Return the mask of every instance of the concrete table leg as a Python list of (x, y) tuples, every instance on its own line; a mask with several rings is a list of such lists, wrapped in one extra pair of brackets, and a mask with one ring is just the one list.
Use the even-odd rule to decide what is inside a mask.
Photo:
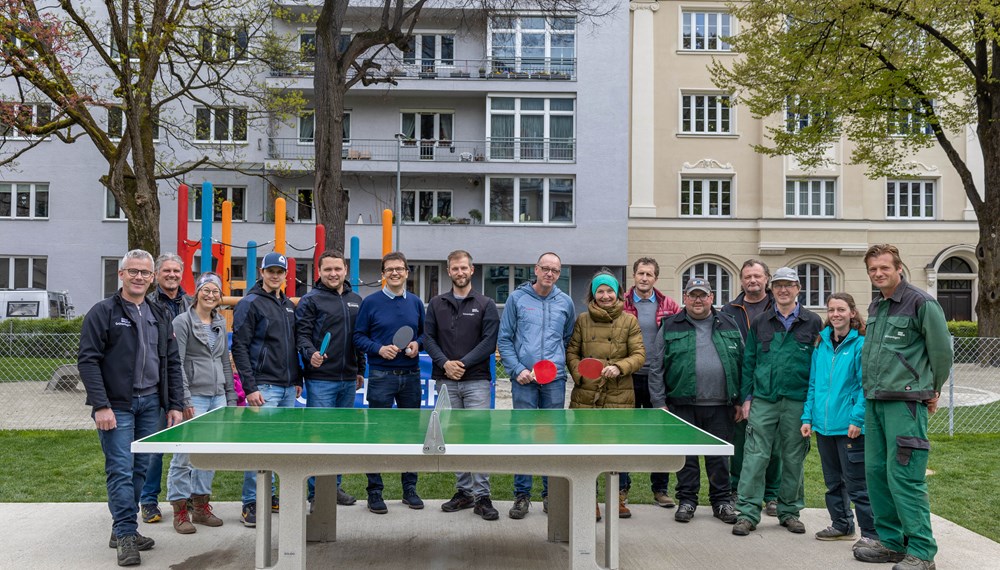
[(256, 545), (256, 568), (260, 569), (272, 567), (271, 555), (271, 536), (272, 514), (271, 509), (272, 471), (257, 470), (256, 489), (257, 516), (256, 527), (257, 536)]
[(549, 510), (548, 517), (548, 541), (553, 542), (566, 542), (570, 540), (570, 530), (569, 526), (570, 516), (570, 485), (568, 480), (562, 477), (556, 477), (550, 476), (548, 491)]
[(619, 566), (619, 521), (617, 503), (619, 487), (619, 472), (610, 472), (605, 474), (605, 501), (606, 505), (605, 524), (605, 566), (611, 570), (617, 570)]
[(597, 487), (596, 481), (597, 473), (587, 472), (570, 478), (570, 516), (569, 567), (574, 570), (599, 568), (595, 558), (596, 540), (596, 527), (594, 517), (594, 510)]
[(304, 570), (306, 566), (306, 516), (305, 503), (307, 474), (299, 471), (283, 472), (280, 477), (281, 495), (283, 499), (281, 508), (282, 512), (279, 528), (279, 562), (278, 566), (283, 569), (291, 569)]
[(337, 502), (337, 496), (336, 475), (315, 476), (315, 492), (313, 513), (308, 516), (306, 528), (307, 541), (314, 542), (336, 542)]

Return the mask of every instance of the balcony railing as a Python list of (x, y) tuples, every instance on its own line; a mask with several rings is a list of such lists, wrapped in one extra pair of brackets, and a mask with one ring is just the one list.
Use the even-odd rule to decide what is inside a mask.
[[(454, 59), (421, 59), (405, 60), (394, 56), (375, 59), (382, 66), (380, 71), (370, 69), (369, 74), (375, 78), (390, 75), (397, 80), (412, 79), (523, 79), (546, 80), (570, 80), (576, 78), (576, 60), (572, 58), (499, 58), (466, 60)], [(273, 77), (314, 77), (313, 59), (304, 57), (301, 64), (288, 68), (272, 68), (269, 73)]]
[[(396, 161), (398, 155), (401, 162), (478, 162), (482, 161), (499, 162), (575, 162), (575, 138), (529, 138), (493, 137), (485, 140), (471, 141), (418, 140), (400, 142), (394, 139), (385, 140), (373, 139), (352, 139), (344, 144), (342, 158), (349, 161), (364, 160)], [(268, 158), (274, 160), (306, 160), (315, 158), (315, 150), (312, 140), (293, 138), (269, 138)]]

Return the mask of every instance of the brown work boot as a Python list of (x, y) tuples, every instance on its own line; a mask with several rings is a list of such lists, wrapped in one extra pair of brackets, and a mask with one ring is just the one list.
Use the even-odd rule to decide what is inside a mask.
[(211, 527), (223, 526), (223, 520), (213, 514), (210, 502), (210, 495), (192, 495), (191, 502), (193, 508), (191, 514), (191, 519), (193, 523), (200, 524)]
[(596, 521), (599, 522), (602, 520), (602, 517), (599, 502), (596, 506)]
[(190, 534), (195, 533), (197, 529), (193, 525), (189, 517), (189, 512), (187, 506), (187, 498), (174, 501), (170, 501), (174, 511), (173, 518), (173, 526), (176, 532), (183, 534)]
[(623, 489), (625, 490), (620, 490), (619, 495), (618, 514), (619, 518), (631, 518), (631, 512), (627, 506), (628, 489)]

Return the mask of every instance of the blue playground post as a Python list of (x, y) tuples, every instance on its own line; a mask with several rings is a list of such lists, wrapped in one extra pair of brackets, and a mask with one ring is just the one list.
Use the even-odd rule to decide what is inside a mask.
[(203, 274), (212, 271), (212, 224), (214, 220), (214, 190), (211, 182), (203, 182), (201, 189), (201, 226), (202, 228), (200, 269)]
[(257, 266), (257, 242), (252, 240), (247, 242), (247, 252), (246, 261), (247, 265), (246, 276), (246, 287), (245, 291), (248, 292), (256, 282)]
[(351, 263), (350, 268), (350, 283), (356, 291), (360, 284), (359, 270), (360, 272), (360, 240), (358, 236), (352, 236), (350, 246), (350, 259)]

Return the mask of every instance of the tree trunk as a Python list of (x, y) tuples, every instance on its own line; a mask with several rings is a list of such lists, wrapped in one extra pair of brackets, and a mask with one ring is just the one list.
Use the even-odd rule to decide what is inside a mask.
[(315, 101), (315, 174), (314, 201), (317, 221), (325, 226), (327, 248), (345, 252), (345, 228), (348, 205), (342, 182), (343, 119), (347, 86), (341, 61), (342, 55), (337, 49), (340, 33), (339, 18), (333, 17), (325, 6), (317, 23), (317, 52), (314, 83)]
[(160, 254), (160, 206), (156, 189), (156, 182), (151, 173), (142, 180), (138, 179), (125, 161), (120, 159), (113, 165), (109, 174), (101, 180), (117, 199), (128, 219), (128, 249), (142, 249), (150, 253), (155, 258)]
[(979, 227), (979, 239), (976, 250), (978, 265), (978, 299), (976, 305), (976, 312), (978, 320), (978, 336), (984, 337), (1000, 338), (1000, 141), (983, 142), (983, 149), (985, 172), (985, 200), (976, 211)]

